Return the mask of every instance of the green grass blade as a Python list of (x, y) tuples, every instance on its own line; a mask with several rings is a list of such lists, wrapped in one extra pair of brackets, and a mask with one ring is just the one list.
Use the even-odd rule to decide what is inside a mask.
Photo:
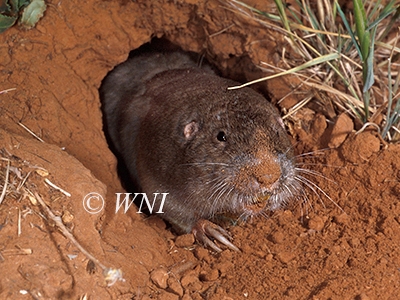
[[(309, 5), (306, 5), (306, 13), (307, 15), (312, 28), (315, 29), (320, 30), (324, 30), (324, 28), (322, 25), (324, 21), (320, 21), (311, 9)], [(317, 35), (321, 40), (323, 43), (324, 45), (326, 41), (325, 35), (324, 35), (320, 33), (317, 33)]]
[(374, 66), (373, 62), (374, 58), (374, 48), (375, 42), (376, 30), (376, 26), (372, 31), (372, 39), (371, 39), (368, 51), (368, 55), (366, 60), (363, 66), (363, 72), (365, 72), (363, 91), (365, 93), (371, 88), (374, 83)]
[[(294, 10), (292, 10), (291, 6), (288, 6), (287, 9), (293, 17), (298, 24), (303, 24), (303, 23), (301, 19), (296, 13)], [(300, 4), (297, 0), (296, 2), (300, 5)]]
[(367, 24), (367, 19), (365, 11), (363, 4), (361, 0), (353, 0), (353, 9), (356, 29), (357, 35), (359, 42), (361, 50), (362, 55), (361, 57), (364, 62), (367, 58), (369, 49), (370, 41), (370, 34), (367, 30), (366, 32)]
[[(379, 9), (381, 5), (381, 0), (379, 0), (375, 2), (372, 9), (369, 13), (367, 17), (368, 22), (367, 23), (369, 24), (371, 20), (372, 17), (375, 16), (376, 13)], [(364, 1), (365, 3), (367, 2), (365, 1)]]
[(290, 26), (289, 23), (287, 16), (285, 12), (285, 6), (281, 0), (274, 0), (278, 10), (279, 15), (281, 19), (283, 25), (285, 29), (289, 32), (291, 32)]
[(338, 0), (335, 0), (335, 5), (340, 16), (346, 29), (348, 32), (351, 38), (352, 42), (356, 49), (358, 53), (360, 58), (362, 59), (363, 56), (362, 55), (361, 50), (352, 30), (340, 6), (337, 1)]
[[(394, 10), (396, 11), (392, 18), (391, 19), (385, 30), (383, 34), (381, 35), (380, 40), (383, 40), (391, 30), (393, 26), (396, 21), (400, 16), (400, 4), (397, 4), (397, 9), (395, 6)], [(393, 2), (395, 2), (394, 0)], [(392, 3), (391, 1), (390, 3)]]
[[(379, 15), (376, 20), (371, 23), (366, 29), (368, 31), (377, 25), (384, 19), (395, 11), (396, 11), (396, 7), (394, 7), (394, 1), (391, 1), (383, 10)], [(398, 7), (399, 9), (400, 7), (400, 6)]]

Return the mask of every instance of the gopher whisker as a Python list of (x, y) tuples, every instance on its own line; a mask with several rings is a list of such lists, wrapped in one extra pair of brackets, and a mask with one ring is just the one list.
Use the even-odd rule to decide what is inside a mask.
[(326, 154), (324, 153), (333, 149), (329, 148), (324, 148), (322, 149), (318, 149), (316, 150), (303, 153), (297, 155), (296, 157), (309, 156), (314, 156), (322, 154)]
[(321, 173), (317, 171), (309, 169), (301, 168), (296, 167), (296, 170), (302, 173), (312, 175), (318, 177), (320, 177), (337, 185), (337, 183), (333, 180), (325, 176)]
[(304, 184), (309, 188), (317, 195), (320, 200), (322, 205), (325, 207), (325, 205), (318, 193), (317, 190), (321, 193), (332, 203), (343, 212), (344, 212), (344, 210), (321, 188), (316, 184), (310, 180), (303, 176), (299, 175), (296, 176), (296, 177), (298, 181), (302, 182)]

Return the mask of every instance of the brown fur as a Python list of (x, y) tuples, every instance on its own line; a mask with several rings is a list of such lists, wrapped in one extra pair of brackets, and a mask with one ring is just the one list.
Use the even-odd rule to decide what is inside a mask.
[(232, 213), (246, 217), (278, 208), (298, 190), (292, 147), (276, 109), (262, 96), (250, 88), (227, 90), (228, 86), (236, 86), (236, 82), (216, 76), (209, 68), (200, 68), (183, 52), (143, 54), (133, 58), (115, 68), (106, 78), (100, 90), (106, 127), (112, 143), (129, 170), (132, 180), (146, 193), (169, 193), (165, 203), (163, 217), (185, 232), (189, 232), (199, 219), (209, 219), (218, 214)]

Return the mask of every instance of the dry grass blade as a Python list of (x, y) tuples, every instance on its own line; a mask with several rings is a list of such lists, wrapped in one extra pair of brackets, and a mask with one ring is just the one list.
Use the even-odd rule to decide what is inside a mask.
[(70, 231), (66, 227), (63, 223), (60, 217), (56, 216), (41, 198), (36, 191), (34, 194), (37, 200), (50, 219), (55, 222), (56, 225), (65, 237), (69, 239), (86, 257), (92, 261), (97, 265), (103, 270), (103, 274), (108, 286), (113, 285), (117, 280), (124, 281), (121, 270), (107, 267), (91, 254), (78, 242)]
[(11, 88), (4, 90), (0, 91), (0, 95), (3, 94), (8, 93), (8, 92), (16, 90), (16, 88)]
[(59, 187), (50, 181), (49, 179), (45, 178), (44, 181), (50, 186), (55, 189), (59, 191), (68, 197), (71, 197), (71, 194), (63, 189)]
[(42, 139), (38, 136), (31, 130), (26, 126), (23, 124), (19, 122), (18, 125), (19, 125), (24, 128), (24, 129), (38, 140), (43, 143), (45, 143), (43, 139)]
[(293, 74), (310, 67), (316, 65), (332, 60), (339, 58), (339, 54), (335, 53), (332, 53), (327, 55), (318, 57), (303, 64), (299, 66), (293, 68), (276, 74), (251, 81), (241, 85), (232, 87), (228, 87), (229, 90), (239, 89), (240, 88), (264, 81), (290, 74)]
[(2, 254), (5, 256), (23, 255), (31, 255), (33, 253), (32, 249), (28, 248), (23, 248), (17, 247), (17, 249), (8, 249), (2, 250)]
[(7, 160), (7, 168), (6, 172), (5, 181), (4, 183), (2, 192), (0, 196), (0, 206), (3, 201), (5, 197), (7, 191), (7, 187), (9, 178), (10, 166), (10, 162), (11, 161)]
[[(383, 129), (382, 137), (384, 138), (388, 137), (389, 141), (393, 138), (390, 133), (390, 129), (394, 129), (394, 138), (396, 139), (397, 136), (399, 136), (399, 131), (396, 127), (396, 123), (399, 127), (400, 113), (400, 93), (396, 95), (395, 94), (399, 88), (400, 76), (400, 72), (398, 72), (397, 77), (393, 86), (392, 86), (391, 82), (392, 82), (391, 64), (394, 52), (393, 49), (390, 56), (388, 63), (388, 75), (389, 81), (388, 90), (389, 88), (388, 97), (387, 114), (386, 118), (386, 123)], [(396, 104), (392, 112), (392, 106), (395, 100)], [(396, 44), (399, 38), (399, 33), (396, 36)]]

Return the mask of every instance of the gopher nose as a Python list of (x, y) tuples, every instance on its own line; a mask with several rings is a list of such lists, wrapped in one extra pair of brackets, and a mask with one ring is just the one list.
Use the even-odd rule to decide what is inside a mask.
[(281, 176), (281, 168), (279, 163), (278, 163), (273, 159), (265, 159), (257, 168), (255, 171), (255, 175), (259, 183), (262, 190), (270, 190), (273, 185), (273, 184), (277, 182)]

